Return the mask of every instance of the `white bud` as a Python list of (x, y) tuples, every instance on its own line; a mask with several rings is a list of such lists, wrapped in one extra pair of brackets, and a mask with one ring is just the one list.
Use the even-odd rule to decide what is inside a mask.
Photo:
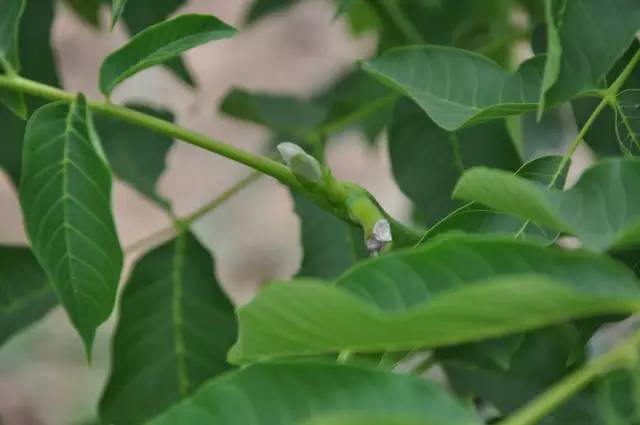
[(322, 178), (322, 171), (320, 165), (316, 159), (310, 155), (304, 153), (293, 156), (288, 164), (292, 172), (297, 176), (308, 180), (312, 182), (320, 182)]
[(277, 145), (277, 149), (285, 163), (289, 166), (291, 161), (294, 156), (301, 154), (306, 154), (306, 152), (299, 146), (293, 143), (289, 142), (284, 142)]

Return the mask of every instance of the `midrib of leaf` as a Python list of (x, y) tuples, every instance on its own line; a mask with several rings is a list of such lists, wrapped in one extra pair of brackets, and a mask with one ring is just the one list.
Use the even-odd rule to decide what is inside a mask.
[(182, 230), (176, 239), (173, 261), (172, 264), (172, 287), (173, 291), (172, 310), (172, 318), (174, 330), (174, 342), (179, 390), (181, 397), (188, 396), (190, 385), (186, 361), (186, 352), (184, 340), (183, 329), (182, 301), (183, 291), (183, 276), (184, 260), (186, 245), (186, 235)]
[[(63, 158), (61, 166), (62, 166), (62, 196), (64, 200), (69, 194), (69, 188), (68, 169), (70, 160), (69, 155), (69, 141), (73, 124), (73, 118), (75, 114), (77, 106), (77, 102), (73, 101), (69, 107), (69, 112), (66, 118), (65, 126), (65, 130), (63, 134), (64, 140)], [(72, 254), (72, 246), (70, 243), (68, 222), (69, 224), (69, 218), (68, 214), (67, 201), (63, 200), (62, 203), (64, 234), (65, 244), (67, 246), (68, 254), (64, 254), (66, 257), (65, 263), (67, 263), (71, 282), (75, 282), (76, 280), (72, 264), (73, 259)], [(77, 314), (74, 300), (70, 306), (70, 311), (73, 311), (73, 317)]]

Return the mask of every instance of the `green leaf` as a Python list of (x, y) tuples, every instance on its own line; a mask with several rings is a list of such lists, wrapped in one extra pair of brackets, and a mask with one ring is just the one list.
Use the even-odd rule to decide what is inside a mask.
[(111, 24), (109, 25), (112, 31), (114, 27), (117, 22), (121, 17), (124, 12), (127, 0), (111, 0), (112, 2)]
[(616, 110), (616, 135), (619, 143), (624, 153), (629, 153), (640, 154), (640, 89), (634, 89), (621, 92), (617, 97)]
[(147, 68), (167, 61), (190, 49), (214, 40), (231, 37), (235, 32), (233, 28), (213, 16), (191, 14), (180, 16), (154, 25), (137, 34), (125, 45), (108, 56), (103, 62), (100, 72), (100, 89), (105, 95), (109, 95), (118, 84), (133, 75)]
[[(25, 77), (47, 84), (55, 86), (59, 85), (55, 64), (50, 41), (50, 33), (53, 21), (53, 1), (29, 1), (23, 14), (19, 40), (20, 50), (22, 54), (22, 70), (21, 74)], [(22, 148), (25, 123), (5, 108), (0, 108), (0, 126), (2, 130), (0, 140), (0, 166), (6, 170), (16, 186), (19, 182), (22, 159)], [(45, 103), (43, 100), (35, 98), (27, 98), (29, 109), (34, 109)]]
[(607, 376), (596, 384), (596, 399), (601, 418), (602, 425), (640, 425), (640, 368), (636, 366), (635, 368), (629, 370), (617, 371)]
[(334, 279), (358, 261), (367, 257), (364, 247), (364, 237), (361, 229), (348, 224), (323, 210), (314, 203), (301, 195), (292, 194), (295, 206), (295, 211), (301, 221), (301, 243), (303, 251), (303, 257), (301, 267), (296, 276), (303, 277), (315, 277), (325, 279)]
[(336, 9), (336, 17), (338, 17), (346, 13), (352, 8), (356, 5), (355, 4), (360, 0), (338, 0), (338, 3)]
[[(573, 1), (569, 0), (548, 0), (548, 15), (554, 15), (547, 23), (551, 35), (545, 70), (542, 96), (544, 104), (552, 105), (569, 100), (578, 95), (592, 93), (607, 86), (606, 75), (631, 44), (640, 26), (640, 8), (635, 0), (612, 0), (608, 1), (594, 0)], [(585, 25), (589, 30), (585, 32)]]
[[(105, 151), (115, 175), (129, 184), (145, 196), (165, 208), (169, 208), (168, 202), (157, 193), (156, 186), (158, 180), (166, 167), (166, 156), (173, 145), (173, 138), (121, 121), (100, 116), (95, 119), (96, 127), (103, 143)], [(127, 106), (133, 109), (164, 120), (172, 122), (174, 118), (171, 112), (142, 105), (131, 104)]]
[(95, 28), (100, 29), (101, 25), (100, 20), (100, 12), (101, 0), (64, 0), (67, 4), (82, 20)]
[[(186, 0), (154, 0), (152, 8), (148, 7), (148, 3), (143, 1), (136, 1), (128, 3), (126, 9), (121, 18), (130, 34), (135, 35), (150, 26), (166, 20), (179, 9), (185, 5)], [(194, 87), (195, 83), (186, 66), (182, 58), (180, 56), (167, 60), (164, 65), (179, 78), (189, 85)]]
[(402, 192), (413, 201), (421, 219), (430, 225), (445, 217), (462, 204), (451, 199), (453, 188), (465, 169), (473, 166), (484, 165), (516, 171), (521, 162), (508, 134), (503, 121), (497, 121), (467, 129), (451, 134), (438, 127), (415, 103), (405, 99), (397, 102), (389, 132), (389, 151), (393, 175)]
[[(452, 231), (479, 234), (515, 234), (523, 227), (525, 220), (519, 219), (499, 211), (495, 211), (474, 203), (468, 203), (453, 212), (430, 228), (426, 233), (423, 239), (428, 240), (438, 235)], [(550, 156), (531, 161), (523, 165), (515, 174), (521, 177), (547, 186), (555, 174), (562, 161), (562, 157)], [(549, 231), (534, 224), (529, 224), (525, 229), (523, 235), (528, 238), (552, 242), (557, 239), (557, 233)], [(570, 164), (568, 162), (554, 185), (558, 189), (563, 187)]]
[(91, 116), (84, 97), (80, 95), (71, 105), (64, 102), (52, 103), (37, 110), (29, 120), (25, 133), (23, 170), (19, 194), (27, 232), (35, 255), (47, 274), (70, 318), (83, 340), (89, 356), (96, 328), (108, 318), (113, 307), (122, 264), (122, 255), (111, 212), (111, 175), (93, 127)]
[(254, 22), (270, 14), (291, 6), (291, 5), (295, 4), (295, 0), (254, 0), (249, 10), (247, 18), (247, 22), (250, 23)]
[[(585, 357), (584, 342), (580, 333), (574, 324), (562, 324), (524, 334), (520, 343), (510, 358), (507, 367), (496, 364), (478, 349), (482, 344), (466, 345), (437, 350), (437, 360), (444, 369), (448, 381), (461, 397), (475, 397), (496, 407), (502, 415), (507, 415), (545, 391), (579, 366), (571, 360), (578, 346)], [(588, 392), (575, 397), (552, 414), (540, 421), (541, 425), (563, 425), (572, 424), (589, 425), (595, 414), (593, 399)]]
[(320, 419), (304, 423), (303, 425), (425, 425), (425, 422), (409, 418), (388, 417), (370, 416), (365, 414), (357, 415), (350, 414), (346, 415), (343, 414)]
[(465, 173), (459, 182), (454, 192), (454, 198), (475, 201), (500, 211), (538, 223), (556, 231), (568, 233), (579, 237), (584, 247), (597, 251), (632, 246), (640, 242), (640, 195), (634, 189), (636, 182), (640, 181), (640, 160), (632, 158), (602, 161), (584, 172), (575, 186), (565, 192), (540, 185), (501, 171), (482, 168), (473, 169)]
[[(0, 4), (0, 72), (10, 76), (14, 76), (18, 74), (20, 70), (20, 63), (18, 49), (18, 45), (19, 31), (21, 18), (25, 8), (25, 0), (3, 0)], [(22, 119), (26, 119), (27, 115), (27, 107), (24, 98), (22, 94), (14, 91), (0, 89), (0, 102), (6, 106), (15, 114)]]
[(361, 131), (370, 144), (374, 144), (376, 140), (385, 127), (391, 120), (396, 96), (391, 90), (360, 70), (357, 70), (346, 75), (326, 89), (315, 95), (314, 100), (327, 107), (327, 116), (323, 123), (326, 127), (347, 117), (359, 116), (352, 127)]
[(139, 424), (165, 410), (175, 403), (191, 394), (201, 383), (230, 368), (225, 359), (226, 353), (236, 337), (237, 328), (233, 307), (215, 279), (212, 257), (191, 233), (180, 233), (176, 238), (153, 250), (137, 262), (120, 300), (120, 316), (114, 337), (111, 373), (100, 403), (100, 416), (106, 423), (123, 424)]
[(0, 345), (4, 344), (11, 336), (43, 318), (57, 303), (55, 294), (40, 266), (28, 248), (24, 247), (18, 247), (0, 246)]
[(394, 49), (365, 64), (363, 69), (400, 93), (411, 98), (424, 109), (435, 123), (446, 130), (451, 131), (467, 126), (536, 109), (540, 91), (541, 57), (534, 58), (523, 63), (515, 74), (510, 74), (494, 62), (480, 55), (464, 50), (449, 47), (433, 46), (415, 46)]
[(613, 313), (628, 313), (637, 310), (640, 304), (640, 288), (631, 271), (605, 257), (583, 252), (569, 252), (508, 238), (459, 236), (450, 236), (437, 239), (416, 249), (398, 251), (360, 263), (337, 280), (333, 287), (319, 281), (305, 280), (268, 285), (252, 302), (238, 310), (240, 325), (239, 340), (229, 353), (229, 361), (238, 364), (286, 356), (313, 355), (343, 351), (362, 352), (396, 351), (452, 345), (505, 335), (577, 318)]
[[(640, 88), (640, 68), (636, 67), (627, 79), (616, 99), (614, 104), (606, 106), (598, 115), (585, 135), (584, 140), (598, 156), (603, 157), (620, 156), (624, 154), (640, 154), (640, 149), (637, 145), (638, 137), (634, 118), (635, 114), (633, 106), (637, 100), (637, 93)], [(592, 97), (574, 99), (571, 103), (578, 128), (582, 128), (602, 99)], [(623, 57), (618, 61), (607, 77), (607, 81), (613, 81), (622, 71), (640, 47), (640, 43), (634, 42)]]
[(278, 135), (295, 139), (303, 139), (307, 134), (318, 126), (326, 118), (326, 111), (324, 107), (316, 102), (293, 97), (263, 93), (254, 93), (240, 89), (234, 89), (226, 95), (221, 104), (220, 109), (223, 113), (238, 119), (254, 123), (268, 128)]
[(398, 416), (425, 425), (478, 425), (482, 422), (471, 410), (450, 396), (436, 384), (411, 376), (341, 364), (325, 363), (298, 362), (254, 365), (215, 379), (206, 384), (189, 400), (178, 405), (153, 421), (153, 425), (176, 424), (243, 425), (248, 424), (263, 425), (297, 425), (308, 421), (338, 414), (368, 414), (377, 418)]

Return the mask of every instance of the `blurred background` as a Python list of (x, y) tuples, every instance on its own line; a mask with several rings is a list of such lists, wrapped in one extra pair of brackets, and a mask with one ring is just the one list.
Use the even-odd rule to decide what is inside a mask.
[[(234, 87), (255, 91), (309, 98), (354, 68), (358, 59), (370, 57), (376, 50), (376, 34), (366, 32), (355, 38), (345, 19), (335, 19), (335, 7), (331, 0), (301, 0), (254, 23), (246, 23), (251, 0), (218, 1), (191, 0), (174, 14), (191, 13), (212, 14), (242, 30), (235, 38), (209, 43), (186, 53), (183, 57), (198, 87), (194, 90), (162, 66), (153, 68), (125, 81), (116, 91), (112, 100), (118, 103), (133, 101), (172, 110), (179, 124), (254, 153), (268, 154), (273, 145), (270, 133), (263, 128), (224, 116), (218, 111), (221, 100)], [(98, 330), (92, 364), (87, 366), (81, 342), (60, 308), (56, 308), (40, 323), (12, 339), (0, 349), (0, 424), (90, 424), (95, 416), (96, 405), (107, 375), (114, 316)], [(271, 280), (289, 278), (301, 267), (300, 222), (294, 212), (290, 192), (269, 178), (263, 177), (197, 223), (195, 233), (215, 256), (217, 277), (236, 306), (248, 301), (261, 285)], [(101, 98), (96, 80), (102, 59), (129, 39), (123, 24), (118, 24), (113, 32), (108, 32), (109, 6), (104, 6), (99, 17), (103, 31), (98, 31), (70, 10), (67, 2), (57, 1), (52, 41), (63, 88), (72, 91), (81, 91), (91, 98)], [(159, 183), (159, 192), (170, 200), (179, 217), (193, 211), (251, 172), (247, 168), (185, 143), (176, 143), (168, 156), (168, 166)], [(369, 190), (389, 213), (408, 222), (412, 207), (393, 180), (384, 133), (374, 145), (356, 131), (346, 131), (333, 138), (326, 151), (328, 164), (338, 178), (357, 182)], [(114, 211), (121, 242), (125, 249), (166, 228), (170, 222), (161, 210), (125, 184), (114, 183)], [(570, 109), (554, 112), (553, 122), (538, 127), (532, 114), (524, 116), (520, 124), (530, 139), (527, 145), (535, 150), (522, 152), (525, 159), (564, 150), (563, 145), (575, 136), (575, 124)], [(7, 175), (0, 170), (0, 244), (22, 244), (26, 242), (16, 195)], [(513, 43), (511, 67), (533, 54), (527, 39)], [(588, 151), (580, 149), (568, 180), (570, 185), (589, 160)], [(514, 27), (532, 27), (525, 12), (514, 8), (512, 15)], [(145, 249), (128, 254), (122, 280), (126, 280), (130, 266)]]

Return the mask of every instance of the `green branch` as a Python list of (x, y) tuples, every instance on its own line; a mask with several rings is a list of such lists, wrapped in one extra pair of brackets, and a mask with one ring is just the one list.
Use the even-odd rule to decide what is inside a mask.
[(534, 425), (594, 380), (614, 371), (633, 367), (637, 365), (640, 346), (640, 331), (639, 331), (610, 351), (569, 375), (531, 402), (498, 424), (501, 425)]
[[(169, 122), (126, 107), (98, 101), (89, 101), (88, 105), (94, 112), (112, 117), (165, 135), (191, 144), (238, 162), (276, 179), (290, 188), (303, 194), (330, 213), (343, 220), (363, 227), (366, 235), (371, 232), (370, 224), (359, 221), (359, 216), (351, 211), (350, 205), (356, 197), (370, 199), (370, 209), (375, 209), (382, 216), (388, 216), (364, 189), (354, 184), (328, 179), (330, 184), (322, 184), (310, 185), (303, 181), (287, 166), (270, 158), (259, 156)], [(16, 76), (0, 75), (0, 87), (55, 101), (73, 102), (75, 94), (50, 86)], [(394, 232), (400, 235), (402, 241), (418, 239), (420, 235), (389, 217)], [(354, 120), (363, 118), (364, 112), (361, 111), (345, 120), (333, 124), (323, 131), (337, 131), (340, 126), (350, 125)], [(392, 100), (385, 97), (384, 101), (367, 108), (368, 113), (378, 110)]]
[[(294, 189), (304, 192), (304, 189), (288, 168), (279, 162), (244, 151), (233, 146), (207, 137), (203, 135), (172, 123), (129, 108), (109, 103), (97, 101), (89, 101), (88, 105), (95, 112), (115, 118), (175, 138), (218, 154), (245, 165), (275, 178), (284, 184)], [(19, 77), (0, 75), (0, 87), (55, 101), (73, 102), (75, 94), (50, 86)]]

